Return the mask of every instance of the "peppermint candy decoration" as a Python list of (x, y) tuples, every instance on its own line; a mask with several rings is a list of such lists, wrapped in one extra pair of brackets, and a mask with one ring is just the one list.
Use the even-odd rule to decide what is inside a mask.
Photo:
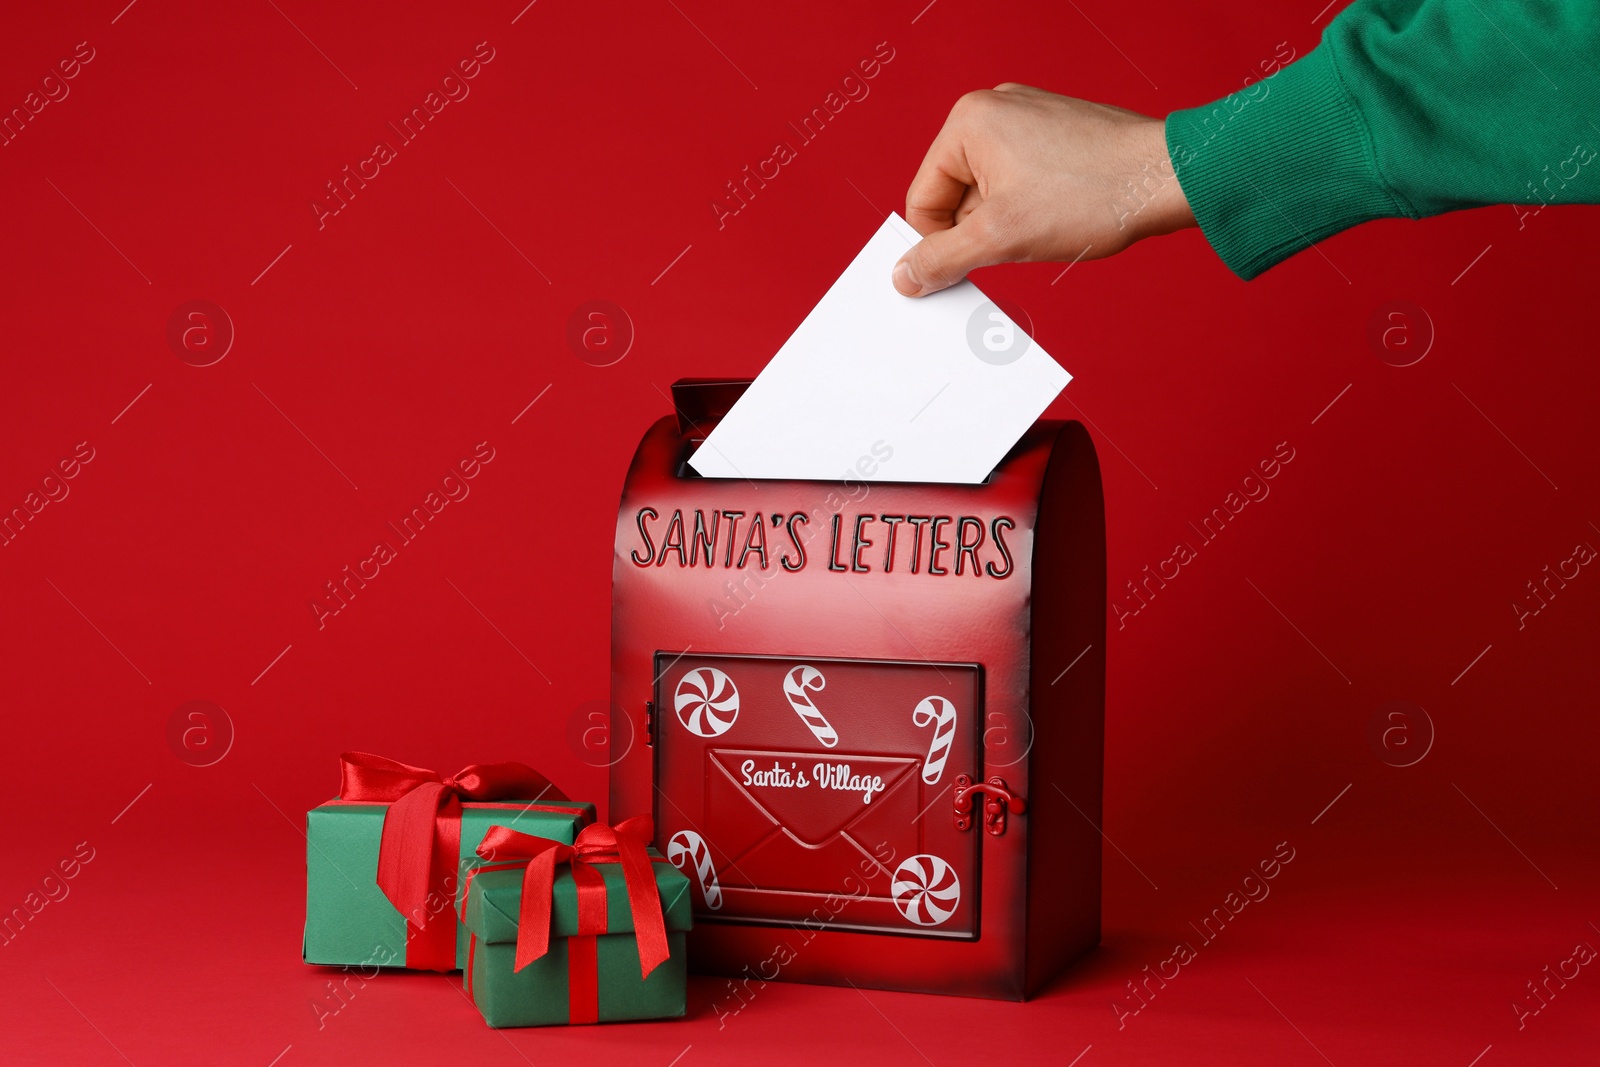
[(783, 688), (789, 703), (802, 721), (824, 747), (831, 748), (838, 744), (838, 735), (827, 719), (812, 701), (809, 691), (821, 691), (826, 683), (823, 674), (815, 668), (808, 665), (801, 665), (790, 670), (783, 681)]
[(934, 724), (934, 734), (931, 740), (929, 751), (921, 772), (922, 780), (929, 785), (937, 784), (941, 777), (951, 749), (956, 729), (958, 713), (955, 705), (945, 698), (937, 696), (923, 698), (912, 711), (913, 724), (919, 728)]
[(894, 872), (891, 891), (895, 905), (906, 919), (920, 926), (938, 926), (950, 918), (960, 904), (960, 882), (952, 866), (940, 857), (928, 854), (918, 854), (907, 858)]
[(709, 910), (719, 910), (722, 903), (722, 894), (707, 844), (699, 834), (693, 831), (683, 830), (674, 834), (667, 845), (667, 859), (682, 871), (686, 863), (691, 862), (706, 906)]
[(733, 726), (739, 711), (739, 693), (731, 678), (725, 673), (715, 668), (706, 667), (693, 670), (684, 675), (675, 689), (675, 709), (679, 722), (694, 735), (707, 738), (720, 736)]

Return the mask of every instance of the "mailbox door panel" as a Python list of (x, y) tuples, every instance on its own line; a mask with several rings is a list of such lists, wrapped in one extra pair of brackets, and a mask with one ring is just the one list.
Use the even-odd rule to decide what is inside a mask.
[(981, 671), (972, 664), (658, 652), (655, 673), (658, 846), (701, 884), (695, 895), (698, 922), (824, 923), (830, 928), (962, 939), (978, 936), (980, 832), (956, 830), (953, 812), (953, 779), (961, 773), (980, 781)]

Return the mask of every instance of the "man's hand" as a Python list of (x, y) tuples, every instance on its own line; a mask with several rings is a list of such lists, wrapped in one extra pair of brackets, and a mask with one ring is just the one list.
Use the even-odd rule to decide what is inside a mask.
[(1144, 238), (1196, 225), (1167, 154), (1163, 120), (1007, 82), (994, 90), (971, 92), (957, 101), (908, 190), (906, 218), (924, 237), (894, 268), (893, 285), (905, 296), (925, 295), (959, 282), (973, 268), (1005, 262), (1072, 261), (1109, 256)]

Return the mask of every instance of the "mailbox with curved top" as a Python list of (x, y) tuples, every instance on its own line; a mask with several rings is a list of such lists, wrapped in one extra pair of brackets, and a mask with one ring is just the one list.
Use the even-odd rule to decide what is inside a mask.
[(628, 471), (617, 522), (613, 582), (612, 703), (616, 717), (609, 818), (653, 815), (660, 849), (692, 879), (695, 910), (690, 966), (708, 973), (1024, 1000), (1099, 940), (1106, 588), (1103, 504), (1097, 460), (1087, 432), (1077, 422), (1037, 422), (982, 485), (874, 482), (879, 467), (893, 462), (893, 441), (875, 441), (838, 481), (705, 479), (686, 465), (687, 457), (748, 383), (691, 379), (674, 385), (675, 414), (649, 427)]

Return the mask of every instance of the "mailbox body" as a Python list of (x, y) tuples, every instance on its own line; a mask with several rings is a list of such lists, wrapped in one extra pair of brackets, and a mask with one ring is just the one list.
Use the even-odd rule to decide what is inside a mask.
[(1023, 1000), (1099, 940), (1105, 621), (1104, 519), (1098, 465), (1088, 435), (1078, 423), (1039, 422), (982, 486), (872, 481), (879, 466), (892, 463), (892, 442), (877, 442), (839, 482), (700, 479), (685, 462), (742, 383), (681, 381), (674, 388), (679, 413), (651, 426), (635, 454), (620, 501), (614, 561), (610, 818), (653, 814), (660, 848), (696, 882), (690, 965), (702, 973)]

